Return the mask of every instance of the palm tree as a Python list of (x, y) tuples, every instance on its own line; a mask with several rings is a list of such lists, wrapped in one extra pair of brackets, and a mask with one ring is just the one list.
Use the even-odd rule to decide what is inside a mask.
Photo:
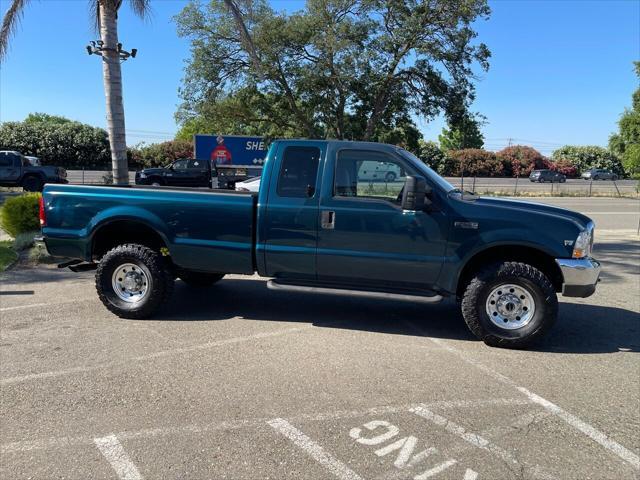
[[(96, 25), (103, 43), (102, 50), (103, 78), (106, 101), (107, 123), (111, 152), (114, 183), (121, 185), (128, 185), (128, 171), (124, 112), (122, 90), (122, 81), (120, 59), (118, 50), (117, 14), (123, 0), (89, 0), (91, 9), (95, 14)], [(15, 30), (24, 9), (30, 0), (12, 0), (9, 8), (4, 16), (0, 30), (0, 62), (6, 57), (10, 37)], [(150, 0), (129, 0), (129, 4), (136, 15), (143, 19), (149, 12), (149, 6)]]

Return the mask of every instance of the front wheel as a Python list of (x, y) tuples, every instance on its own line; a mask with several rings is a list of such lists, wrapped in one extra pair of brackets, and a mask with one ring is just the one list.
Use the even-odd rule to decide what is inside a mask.
[(557, 295), (551, 282), (543, 272), (528, 264), (516, 262), (505, 262), (491, 265), (480, 271), (468, 284), (463, 295), (461, 308), (465, 322), (474, 335), (489, 346), (512, 348), (523, 348), (544, 335), (556, 321), (558, 309)]
[(201, 288), (210, 286), (219, 281), (224, 277), (224, 274), (202, 273), (198, 272), (182, 271), (178, 275), (181, 280), (191, 287)]
[(174, 279), (161, 254), (145, 246), (137, 244), (125, 244), (118, 246), (107, 252), (101, 260), (96, 271), (96, 287), (100, 300), (110, 311), (123, 318), (141, 319), (150, 317), (154, 313), (169, 299), (173, 290)]
[(385, 177), (386, 182), (389, 183), (393, 183), (396, 179), (397, 177), (395, 173), (393, 172), (388, 172)]

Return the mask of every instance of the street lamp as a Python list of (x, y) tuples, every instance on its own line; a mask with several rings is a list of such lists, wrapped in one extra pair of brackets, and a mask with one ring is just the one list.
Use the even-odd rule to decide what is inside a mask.
[(104, 47), (104, 43), (101, 39), (96, 41), (90, 41), (90, 44), (86, 46), (87, 53), (90, 55), (94, 54), (97, 55), (102, 56), (104, 52), (109, 51), (113, 51), (117, 53), (121, 61), (126, 61), (130, 57), (135, 58), (137, 54), (137, 49), (133, 49), (129, 52), (122, 49), (122, 44), (118, 43), (116, 49)]

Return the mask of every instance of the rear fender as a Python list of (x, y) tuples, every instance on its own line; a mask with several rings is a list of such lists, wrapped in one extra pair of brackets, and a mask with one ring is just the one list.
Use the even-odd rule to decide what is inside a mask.
[(99, 212), (96, 216), (93, 217), (87, 226), (89, 245), (93, 245), (93, 241), (96, 234), (101, 228), (118, 221), (128, 221), (140, 223), (154, 230), (160, 236), (171, 252), (172, 244), (169, 233), (163, 221), (158, 217), (147, 210), (141, 208), (128, 206), (116, 206)]

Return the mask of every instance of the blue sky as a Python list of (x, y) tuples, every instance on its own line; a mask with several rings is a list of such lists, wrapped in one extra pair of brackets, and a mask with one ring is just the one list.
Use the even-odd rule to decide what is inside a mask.
[[(532, 145), (547, 154), (562, 144), (586, 144), (605, 145), (638, 82), (633, 72), (632, 61), (640, 59), (640, 0), (606, 1), (503, 1), (491, 2), (492, 14), (489, 20), (478, 23), (479, 40), (487, 44), (492, 52), (491, 67), (488, 73), (483, 73), (477, 84), (477, 98), (473, 109), (487, 116), (488, 124), (483, 127), (487, 149), (500, 149), (509, 142)], [(28, 6), (7, 58), (0, 68), (0, 121), (21, 120), (30, 112), (38, 111), (61, 115), (98, 126), (106, 126), (101, 68), (98, 57), (86, 55), (85, 46), (95, 35), (90, 26), (87, 3), (83, 0), (35, 0)], [(139, 48), (138, 58), (125, 62), (123, 69), (128, 144), (171, 139), (177, 128), (173, 116), (179, 101), (178, 92), (189, 47), (188, 41), (177, 37), (172, 18), (186, 3), (179, 0), (154, 0), (152, 17), (144, 22), (133, 16), (126, 4), (122, 7), (119, 32), (125, 49)], [(426, 138), (435, 140), (443, 125), (441, 118), (429, 123), (417, 121)], [(295, 10), (303, 4), (296, 0), (271, 0), (277, 10)], [(0, 0), (0, 11), (8, 8), (8, 0)]]

